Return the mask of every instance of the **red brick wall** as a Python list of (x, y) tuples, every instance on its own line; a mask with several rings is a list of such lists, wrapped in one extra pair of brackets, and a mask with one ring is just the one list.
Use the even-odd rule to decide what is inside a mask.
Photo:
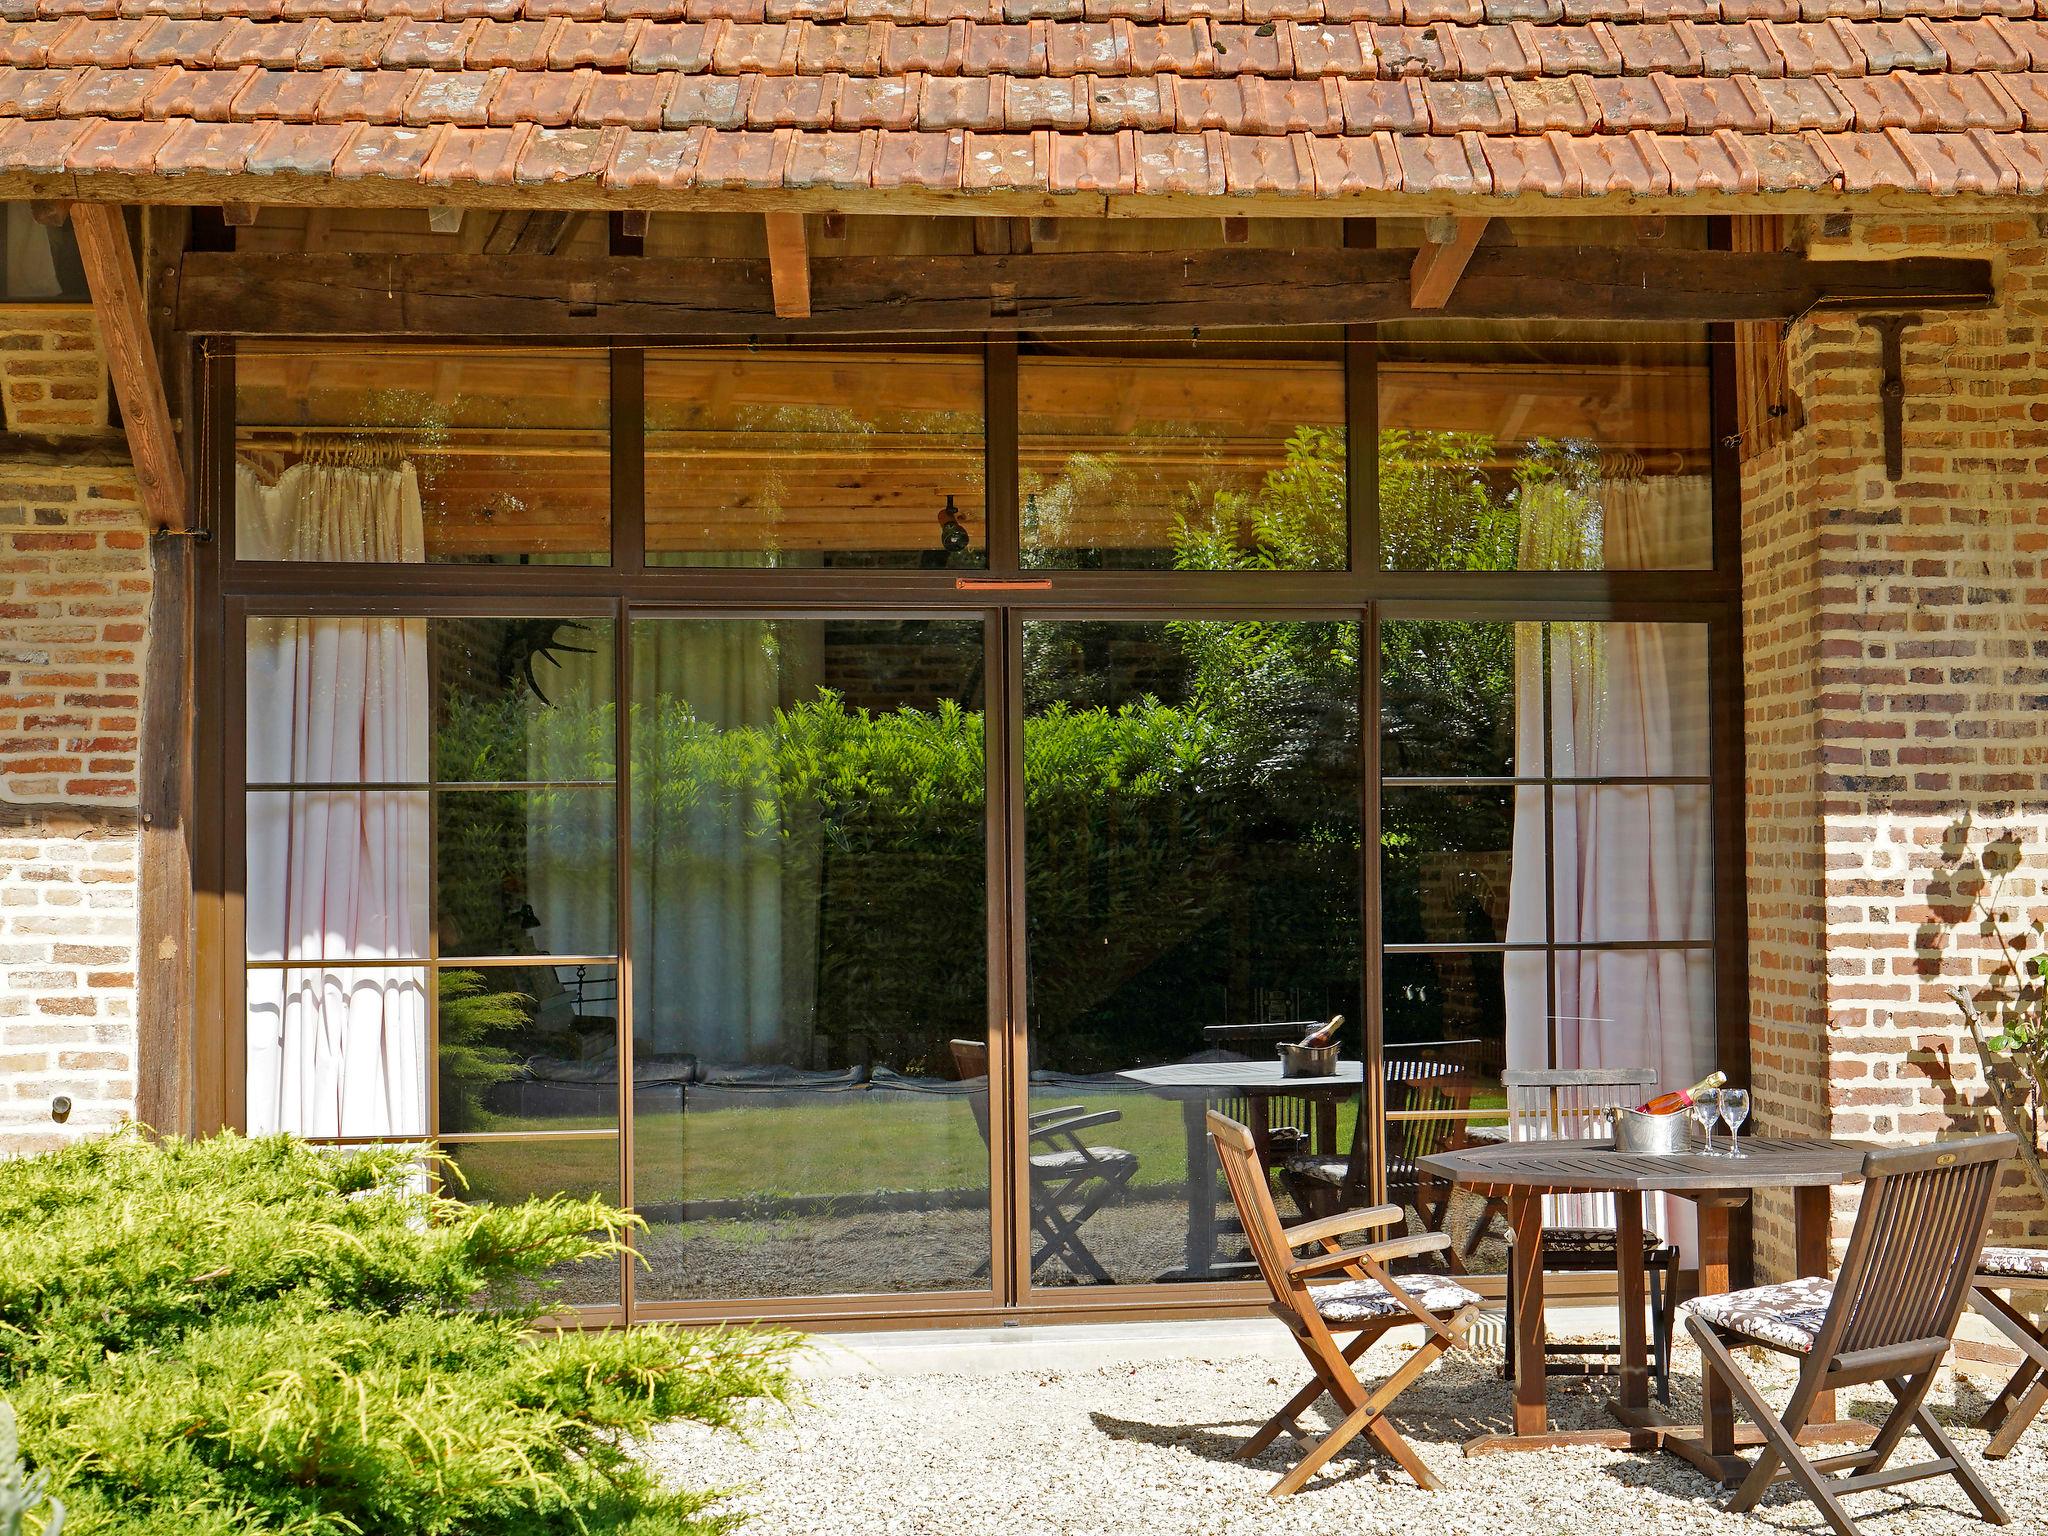
[[(1892, 1141), (1970, 1132), (1991, 1123), (1983, 1081), (1948, 988), (1986, 980), (1992, 951), (1969, 917), (1969, 862), (1991, 836), (2010, 831), (2025, 854), (2008, 894), (2025, 917), (2047, 916), (2029, 871), (2048, 864), (2048, 566), (2048, 357), (2035, 316), (2048, 296), (2048, 241), (2031, 218), (1903, 224), (1862, 221), (1827, 254), (1888, 256), (1923, 250), (1996, 256), (2000, 303), (1988, 312), (1933, 316), (1906, 334), (1905, 473), (1895, 486), (1885, 478), (1878, 340), (1851, 317), (1824, 317), (1791, 328), (1790, 379), (1806, 405), (1803, 431), (1749, 461), (1744, 477), (1750, 948), (1753, 1035), (1762, 1125)], [(2014, 1174), (1999, 1215), (2004, 1230), (2048, 1235), (2048, 1213)], [(1759, 1268), (1781, 1274), (1789, 1267), (1789, 1225), (1779, 1208), (1759, 1221)]]
[[(149, 583), (143, 523), (117, 436), (107, 437), (104, 376), (86, 314), (73, 310), (0, 311), (0, 371), (9, 428), (54, 439), (0, 458), (0, 1154), (34, 1150), (66, 1137), (102, 1131), (132, 1111), (136, 1081), (134, 1014), (136, 851), (135, 799), (142, 657)], [(66, 1121), (52, 1119), (52, 1100), (61, 1094), (73, 1102)], [(39, 359), (50, 366), (23, 374), (22, 365)]]

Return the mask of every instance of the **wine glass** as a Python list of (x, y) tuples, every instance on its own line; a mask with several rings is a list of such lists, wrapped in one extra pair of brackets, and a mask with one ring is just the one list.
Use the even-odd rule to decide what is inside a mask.
[(1693, 1118), (1704, 1134), (1705, 1144), (1703, 1155), (1716, 1156), (1712, 1143), (1712, 1131), (1719, 1114), (1719, 1094), (1713, 1090), (1704, 1090), (1696, 1094), (1689, 1108)]
[(1718, 1095), (1720, 1119), (1730, 1128), (1730, 1151), (1726, 1155), (1738, 1157), (1746, 1155), (1740, 1152), (1738, 1133), (1740, 1125), (1749, 1117), (1750, 1095), (1747, 1090), (1730, 1088), (1720, 1091)]

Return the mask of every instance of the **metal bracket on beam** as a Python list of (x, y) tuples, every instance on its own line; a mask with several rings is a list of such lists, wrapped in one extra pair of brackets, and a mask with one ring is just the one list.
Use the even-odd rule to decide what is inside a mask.
[(1903, 405), (1905, 394), (1902, 365), (1902, 336), (1906, 326), (1920, 324), (1921, 316), (1917, 313), (1898, 312), (1862, 316), (1860, 323), (1878, 334), (1881, 351), (1881, 375), (1880, 390), (1887, 480), (1897, 483), (1903, 475)]

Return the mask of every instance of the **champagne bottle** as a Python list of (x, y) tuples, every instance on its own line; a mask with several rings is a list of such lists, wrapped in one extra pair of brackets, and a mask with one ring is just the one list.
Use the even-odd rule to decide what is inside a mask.
[(1727, 1081), (1726, 1073), (1717, 1070), (1712, 1072), (1689, 1088), (1659, 1095), (1639, 1106), (1640, 1113), (1656, 1115), (1678, 1113), (1690, 1107), (1700, 1094), (1718, 1088)]
[(1327, 1023), (1313, 1027), (1300, 1043), (1301, 1048), (1320, 1048), (1332, 1045), (1344, 1021), (1344, 1017), (1340, 1014), (1332, 1017)]

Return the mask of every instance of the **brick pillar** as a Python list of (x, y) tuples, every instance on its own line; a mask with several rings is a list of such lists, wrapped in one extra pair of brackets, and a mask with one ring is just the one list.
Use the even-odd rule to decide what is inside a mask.
[[(1933, 315), (1905, 337), (1905, 469), (1897, 485), (1885, 479), (1878, 339), (1849, 316), (1826, 316), (1791, 328), (1789, 376), (1805, 405), (1805, 428), (1744, 466), (1744, 560), (1752, 1046), (1763, 1127), (1904, 1142), (1990, 1126), (1983, 1080), (1948, 988), (1984, 982), (1994, 956), (1969, 916), (1975, 861), (1989, 840), (2010, 838), (2021, 864), (2006, 888), (2016, 915), (2048, 917), (2033, 872), (2048, 865), (2048, 506), (2048, 359), (2035, 318), (2048, 294), (2048, 242), (2031, 218), (1863, 226), (1841, 255), (1992, 254), (1999, 260), (1999, 304), (1987, 312)], [(1758, 1270), (1776, 1276), (1789, 1270), (1789, 1213), (1767, 1202), (1758, 1224)], [(2048, 1230), (2048, 1215), (2014, 1174), (1999, 1215), (2004, 1231)]]

